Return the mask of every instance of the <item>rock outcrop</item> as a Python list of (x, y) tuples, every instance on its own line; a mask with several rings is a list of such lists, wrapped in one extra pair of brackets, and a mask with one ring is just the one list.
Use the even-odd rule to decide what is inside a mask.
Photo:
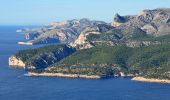
[[(132, 76), (138, 75), (152, 77), (154, 78), (169, 79), (170, 75), (170, 72), (168, 68), (170, 63), (169, 61), (170, 53), (170, 24), (170, 9), (157, 9), (153, 10), (145, 10), (137, 15), (131, 16), (121, 16), (117, 13), (112, 24), (113, 26), (103, 22), (97, 21), (91, 21), (87, 19), (73, 20), (61, 22), (54, 22), (39, 29), (30, 30), (39, 35), (35, 36), (28, 36), (27, 39), (33, 39), (25, 44), (31, 43), (32, 44), (57, 43), (62, 43), (64, 44), (57, 45), (47, 46), (35, 49), (18, 51), (19, 52), (9, 58), (9, 65), (20, 66), (26, 69), (31, 69), (31, 73), (28, 75), (37, 76), (51, 76), (74, 77), (88, 77), (92, 78), (97, 76)], [(26, 32), (31, 31), (29, 30), (23, 30)], [(19, 42), (22, 44), (26, 42)], [(81, 49), (87, 49), (85, 50), (79, 50)]]
[(21, 59), (16, 57), (17, 56), (13, 56), (9, 57), (9, 65), (15, 67), (20, 67), (25, 69), (26, 65)]
[(80, 34), (78, 38), (78, 40), (77, 38), (74, 42), (70, 43), (71, 46), (79, 49), (87, 49), (93, 47), (93, 45), (88, 41), (86, 37), (88, 36), (85, 36), (89, 34)]
[(170, 33), (170, 27), (169, 23), (170, 15), (170, 9), (168, 8), (158, 8), (160, 9), (148, 10), (144, 10), (138, 14), (137, 15), (129, 16), (121, 16), (117, 14), (115, 16), (114, 20), (112, 24), (115, 27), (119, 27), (123, 28), (126, 27), (130, 27), (135, 26), (142, 29), (148, 33), (149, 34), (156, 36), (164, 35)]
[(87, 49), (93, 47), (94, 47), (93, 41), (88, 40), (87, 37), (92, 34), (97, 35), (104, 33), (114, 28), (110, 25), (104, 24), (100, 24), (92, 27), (88, 27), (83, 30), (85, 31), (82, 31), (82, 32), (77, 39), (69, 44), (71, 46), (75, 48), (82, 49)]

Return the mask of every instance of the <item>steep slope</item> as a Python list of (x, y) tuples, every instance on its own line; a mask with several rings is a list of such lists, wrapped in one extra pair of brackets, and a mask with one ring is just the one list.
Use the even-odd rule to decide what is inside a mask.
[(109, 25), (103, 24), (98, 24), (98, 25), (91, 27), (86, 27), (84, 31), (81, 33), (77, 39), (69, 44), (71, 46), (78, 49), (87, 49), (93, 47), (94, 45), (91, 40), (88, 39), (89, 35), (98, 35), (103, 34), (108, 31), (112, 29), (113, 29), (113, 27)]
[[(18, 62), (19, 61), (25, 64), (23, 65), (25, 66), (21, 66), (23, 67), (26, 69), (42, 69), (48, 67), (48, 66), (57, 62), (66, 57), (75, 52), (75, 49), (67, 46), (67, 45), (62, 44), (60, 45), (53, 45), (42, 47), (36, 49), (22, 50), (18, 52), (13, 56), (12, 56), (8, 59), (13, 59), (13, 60), (9, 60), (10, 65), (15, 66), (20, 66), (22, 65), (18, 63), (16, 65), (15, 63), (17, 61)], [(15, 60), (17, 60), (15, 61), (15, 62), (13, 61)]]
[(66, 44), (71, 42), (76, 39), (79, 35), (81, 33), (86, 30), (87, 32), (87, 27), (94, 27), (99, 24), (108, 24), (102, 21), (95, 21), (87, 19), (83, 18), (85, 19), (76, 20), (78, 19), (69, 20), (61, 22), (54, 22), (48, 25), (38, 28), (33, 29), (29, 29), (21, 31), (22, 32), (26, 33), (26, 39), (30, 40), (29, 41), (25, 43), (40, 44), (57, 43), (66, 43)]
[(76, 50), (72, 48), (65, 45), (55, 45), (43, 47), (36, 49), (26, 50), (20, 51), (11, 58), (15, 57), (19, 60), (16, 62), (22, 62), (22, 66), (24, 62), (26, 69), (30, 69), (34, 72), (39, 73), (45, 72), (46, 73), (50, 73), (50, 75), (57, 73), (68, 74), (85, 75), (89, 76), (94, 75), (105, 77), (111, 76), (138, 75), (145, 77), (153, 78), (170, 79), (170, 70), (169, 66), (170, 62), (170, 42), (169, 35), (165, 35), (167, 36), (156, 37), (152, 37), (142, 38), (144, 40), (154, 41), (158, 41), (162, 43), (161, 44), (149, 45), (145, 47), (145, 46), (138, 47), (134, 46), (133, 48), (125, 45), (109, 45), (103, 44), (97, 45), (92, 48), (75, 51)]
[(143, 30), (149, 34), (156, 36), (165, 35), (170, 33), (170, 26), (169, 22), (170, 18), (170, 9), (168, 8), (158, 8), (160, 9), (148, 10), (144, 10), (137, 15), (129, 16), (121, 16), (117, 14), (116, 14), (113, 22), (112, 25), (113, 26), (121, 28), (123, 28), (135, 26)]
[(18, 63), (23, 66), (26, 66), (27, 69), (36, 69), (32, 72), (45, 73), (50, 73), (50, 75), (60, 73), (60, 75), (67, 74), (72, 74), (78, 77), (81, 75), (85, 75), (85, 77), (89, 75), (106, 76), (110, 76), (139, 75), (145, 77), (153, 78), (170, 79), (170, 40), (169, 22), (170, 9), (157, 9), (153, 10), (143, 10), (140, 14), (132, 16), (121, 16), (117, 13), (112, 24), (114, 26), (98, 21), (90, 21), (86, 19), (76, 20), (67, 21), (58, 23), (53, 23), (42, 28), (43, 32), (41, 33), (36, 37), (30, 42), (35, 43), (64, 43), (68, 45), (55, 45), (48, 47), (44, 47), (32, 50), (27, 50), (21, 51), (16, 54), (9, 59), (10, 64), (16, 65)]
[[(128, 56), (130, 56), (131, 48), (125, 47), (116, 47), (102, 46), (98, 46), (90, 49), (86, 49), (78, 51), (72, 55), (64, 59), (58, 63), (51, 65), (49, 68), (45, 69), (45, 72), (60, 73), (64, 73), (81, 74), (90, 75), (109, 76), (114, 74), (118, 74), (121, 72), (125, 72), (126, 69), (125, 62)], [(114, 69), (115, 71), (115, 72), (113, 71)]]
[(107, 76), (111, 76), (120, 75), (120, 73), (124, 73), (126, 75), (138, 75), (151, 78), (170, 79), (170, 67), (169, 69), (170, 61), (170, 46), (169, 44), (165, 44), (163, 45), (159, 45), (146, 47), (138, 48), (131, 48), (124, 46), (116, 46), (112, 47), (108, 46), (99, 46), (89, 49), (82, 50), (77, 52), (70, 56), (62, 60), (58, 63), (54, 64), (49, 67), (45, 69), (45, 72), (52, 73), (62, 73), (69, 74), (67, 73), (78, 74), (92, 75)]

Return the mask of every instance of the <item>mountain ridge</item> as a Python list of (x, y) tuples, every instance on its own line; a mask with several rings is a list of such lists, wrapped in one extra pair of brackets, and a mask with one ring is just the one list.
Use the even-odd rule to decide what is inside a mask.
[[(112, 24), (107, 23), (99, 21), (91, 21), (87, 19), (77, 20), (66, 21), (62, 23), (57, 27), (58, 23), (52, 23), (52, 29), (46, 32), (37, 37), (41, 38), (41, 36), (49, 37), (54, 34), (50, 33), (56, 29), (62, 30), (67, 33), (67, 26), (75, 31), (79, 31), (78, 34), (68, 33), (72, 34), (71, 37), (67, 37), (68, 41), (63, 42), (63, 45), (59, 44), (65, 37), (58, 39), (59, 34), (54, 38), (45, 38), (45, 42), (38, 42), (41, 43), (56, 43), (55, 45), (49, 46), (48, 50), (48, 46), (31, 50), (23, 50), (18, 52), (13, 56), (23, 61), (28, 67), (30, 67), (30, 71), (34, 73), (40, 73), (39, 75), (43, 75), (42, 73), (56, 73), (60, 73), (79, 76), (80, 75), (93, 75), (109, 77), (112, 76), (141, 76), (147, 78), (170, 79), (170, 72), (169, 65), (170, 57), (169, 53), (170, 49), (170, 27), (169, 23), (170, 17), (170, 9), (156, 9), (152, 10), (145, 10), (141, 13), (137, 15), (121, 16), (117, 13)], [(36, 53), (37, 49), (41, 51), (41, 53)], [(44, 31), (50, 27), (46, 28), (39, 30)], [(50, 41), (57, 38), (59, 41)], [(55, 56), (51, 56), (51, 54), (56, 54)], [(35, 41), (37, 38), (36, 38), (31, 41)], [(76, 38), (72, 39), (75, 35)], [(31, 67), (30, 66), (34, 66), (34, 69)], [(60, 48), (63, 48), (61, 52)], [(47, 62), (49, 64), (43, 64)], [(41, 41), (44, 39), (39, 39)]]

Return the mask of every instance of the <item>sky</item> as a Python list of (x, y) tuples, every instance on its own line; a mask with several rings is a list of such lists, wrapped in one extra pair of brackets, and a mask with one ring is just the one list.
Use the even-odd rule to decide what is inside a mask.
[(0, 0), (0, 25), (40, 25), (47, 24), (51, 22), (56, 22), (60, 21), (73, 19), (88, 18), (94, 20), (100, 20), (108, 22), (110, 22), (113, 20), (113, 16), (117, 13), (121, 15), (132, 15), (136, 14), (145, 9), (166, 8), (170, 7), (170, 1), (168, 0)]

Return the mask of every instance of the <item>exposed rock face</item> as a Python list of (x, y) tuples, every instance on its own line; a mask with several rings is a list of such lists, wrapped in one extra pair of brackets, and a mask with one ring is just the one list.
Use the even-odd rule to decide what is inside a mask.
[(26, 33), (25, 35), (25, 39), (28, 40), (32, 40), (37, 38), (37, 37), (41, 34), (37, 32), (33, 33)]
[(76, 48), (83, 49), (87, 49), (93, 47), (93, 45), (88, 41), (87, 40), (86, 35), (88, 34), (79, 34), (81, 35), (77, 38), (79, 39), (77, 39), (72, 43), (70, 43), (71, 46)]
[(123, 24), (124, 22), (124, 18), (118, 14), (116, 14), (114, 18), (114, 21), (112, 22), (112, 26), (117, 27)]
[[(75, 48), (76, 44), (80, 46), (81, 47), (82, 44), (85, 48), (92, 47), (93, 45), (91, 42), (86, 39), (82, 39), (80, 44), (80, 38), (83, 36), (81, 35), (79, 39), (79, 34), (87, 34), (84, 36), (88, 36), (90, 34), (98, 34), (106, 32), (114, 27), (121, 30), (122, 32), (119, 34), (121, 35), (126, 33), (132, 35), (130, 31), (129, 32), (129, 33), (124, 31), (134, 27), (139, 30), (141, 30), (148, 35), (158, 36), (170, 34), (170, 9), (166, 8), (162, 8), (160, 9), (148, 10), (144, 10), (138, 14), (137, 15), (127, 16), (121, 16), (118, 14), (115, 15), (114, 20), (112, 23), (112, 27), (107, 24), (107, 23), (100, 21), (95, 21), (87, 19), (83, 19), (77, 20), (78, 19), (69, 20), (61, 22), (54, 22), (39, 28), (31, 29), (26, 29), (18, 30), (18, 32), (22, 32), (26, 33), (26, 39), (30, 41), (26, 42), (21, 42), (19, 43), (26, 44), (39, 44), (58, 43), (62, 43), (71, 44)], [(100, 25), (105, 27), (99, 27)]]
[[(96, 25), (103, 24), (107, 24), (107, 23), (100, 21), (94, 21), (87, 19), (83, 18), (85, 19), (76, 20), (78, 19), (64, 21), (62, 22), (54, 22), (48, 25), (44, 26), (40, 28), (32, 29), (23, 31), (25, 34), (26, 32), (26, 39), (31, 40), (28, 42), (32, 42), (34, 44), (39, 44), (56, 43), (69, 43), (73, 41), (78, 38), (78, 37), (83, 31), (87, 31), (87, 26), (88, 27), (95, 27)], [(86, 30), (84, 30), (85, 28)], [(89, 31), (91, 31), (90, 29)]]
[(147, 24), (142, 27), (140, 28), (145, 31), (149, 34), (154, 34), (159, 30), (155, 27), (153, 27), (155, 26), (151, 24)]
[(46, 30), (48, 29), (41, 27), (43, 28), (36, 28), (32, 29), (26, 28), (22, 29), (18, 29), (17, 32), (24, 33), (25, 33), (25, 39), (27, 40), (31, 40), (35, 39), (42, 33), (49, 30)]
[(106, 32), (113, 28), (114, 27), (112, 27), (109, 25), (103, 24), (98, 25), (93, 27), (88, 27), (85, 29), (84, 30), (75, 41), (70, 43), (71, 46), (75, 48), (82, 49), (86, 49), (90, 48), (94, 46), (91, 40), (90, 42), (87, 38), (88, 35), (91, 34), (103, 34), (101, 33)]
[(121, 16), (117, 14), (117, 16), (116, 14), (112, 25), (116, 27), (130, 27), (135, 26), (142, 29), (148, 33), (149, 34), (156, 36), (164, 35), (170, 33), (170, 27), (169, 23), (170, 15), (170, 9), (166, 8), (160, 8), (162, 9), (149, 10), (145, 10), (138, 14), (139, 15), (131, 16)]
[(115, 27), (121, 26), (123, 24), (119, 22), (114, 22), (116, 21), (112, 22), (112, 26)]
[(12, 57), (9, 57), (9, 65), (12, 66), (20, 67), (25, 68), (26, 66), (26, 65), (21, 59), (14, 56), (10, 56)]

